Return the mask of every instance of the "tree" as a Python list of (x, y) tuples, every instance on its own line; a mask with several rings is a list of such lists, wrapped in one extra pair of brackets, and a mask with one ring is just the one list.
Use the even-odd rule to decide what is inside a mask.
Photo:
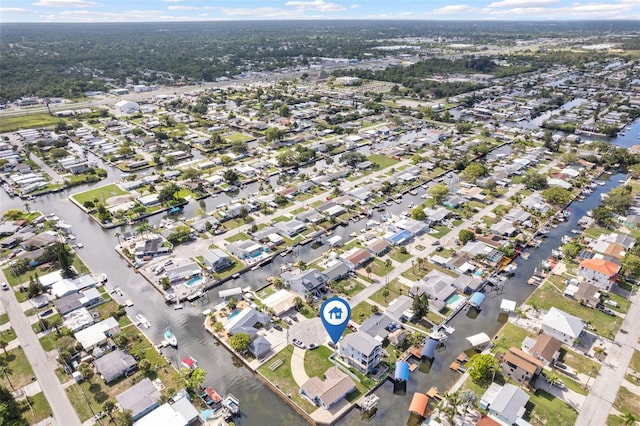
[(377, 314), (379, 311), (379, 307), (377, 305), (373, 305), (372, 304), (371, 309), (372, 314)]
[(231, 151), (235, 154), (243, 154), (247, 153), (248, 149), (247, 143), (241, 140), (236, 140), (231, 143)]
[(367, 273), (368, 278), (370, 278), (370, 273), (371, 275), (372, 270), (371, 266), (367, 266), (365, 269), (365, 270)]
[(131, 410), (124, 410), (117, 415), (114, 422), (116, 426), (133, 426), (134, 423)]
[(83, 362), (80, 366), (79, 371), (81, 374), (83, 380), (85, 381), (89, 381), (94, 375), (95, 374), (92, 367), (88, 364)]
[(475, 162), (468, 164), (462, 172), (461, 175), (462, 178), (470, 182), (475, 183), (479, 178), (488, 174), (487, 168), (483, 165), (479, 163)]
[(499, 364), (497, 360), (493, 355), (487, 354), (476, 354), (470, 358), (466, 365), (467, 371), (474, 382), (483, 385), (488, 384), (492, 379), (495, 373), (499, 368)]
[(491, 178), (490, 178), (485, 181), (484, 188), (488, 190), (493, 195), (497, 187), (497, 183), (495, 179)]
[(460, 229), (458, 236), (458, 241), (459, 239), (461, 245), (464, 245), (470, 241), (475, 241), (476, 237), (475, 233), (472, 231), (466, 229), (462, 229), (461, 231)]
[(0, 339), (0, 347), (3, 351), (5, 355), (5, 357), (7, 356), (7, 352), (6, 347), (8, 346), (8, 342), (3, 339)]
[(201, 368), (197, 367), (193, 369), (187, 368), (180, 369), (180, 373), (181, 377), (185, 380), (187, 390), (193, 393), (199, 389), (202, 385), (206, 376), (206, 371)]
[(530, 170), (524, 175), (522, 182), (526, 188), (536, 190), (540, 190), (544, 189), (548, 187), (547, 179), (544, 175), (538, 174), (535, 170)]
[(572, 196), (571, 192), (563, 188), (559, 187), (551, 187), (542, 192), (543, 199), (549, 203), (557, 206), (564, 205), (568, 203), (572, 200)]
[(565, 257), (572, 260), (576, 258), (581, 251), (582, 249), (581, 245), (576, 241), (572, 241), (562, 246), (562, 252)]
[(355, 167), (355, 165), (366, 160), (366, 156), (363, 154), (356, 151), (349, 151), (341, 156), (339, 161), (351, 167)]
[(144, 358), (138, 362), (138, 366), (140, 370), (141, 371), (142, 371), (145, 376), (150, 372), (151, 368), (151, 363), (148, 359)]
[(387, 301), (387, 297), (388, 297), (390, 293), (388, 289), (388, 288), (384, 287), (386, 288), (383, 288), (382, 292), (382, 296), (384, 297), (385, 302)]
[(4, 377), (8, 384), (10, 385), (11, 389), (15, 391), (15, 389), (10, 379), (11, 375), (12, 376), (13, 372), (12, 368), (7, 364), (2, 363), (1, 365), (0, 363), (0, 376)]
[(116, 405), (115, 401), (111, 399), (107, 399), (103, 404), (102, 407), (102, 411), (104, 412), (108, 415), (112, 422), (113, 422), (113, 418), (112, 414), (115, 409), (116, 409)]
[(628, 425), (630, 426), (635, 425), (638, 419), (637, 419), (635, 415), (628, 411), (622, 412), (619, 416), (622, 421), (624, 425)]
[(22, 418), (22, 410), (20, 404), (15, 399), (10, 391), (4, 387), (0, 385), (0, 424), (10, 426), (26, 426), (29, 424), (26, 420)]
[(275, 127), (269, 127), (265, 132), (265, 138), (267, 142), (272, 142), (281, 140), (284, 136), (284, 132), (280, 129)]
[(241, 332), (232, 336), (229, 340), (230, 345), (234, 350), (238, 352), (242, 352), (248, 349), (251, 339), (249, 334)]
[(546, 374), (546, 380), (549, 384), (549, 390), (551, 386), (554, 386), (562, 384), (563, 382), (559, 374), (554, 371), (552, 371)]
[(236, 171), (232, 169), (228, 169), (223, 173), (223, 177), (227, 183), (234, 183), (238, 181), (239, 177), (239, 176)]
[(179, 192), (180, 188), (174, 183), (170, 183), (170, 184), (165, 186), (158, 194), (158, 201), (161, 203), (166, 203), (175, 200), (175, 194)]
[(424, 293), (414, 296), (412, 304), (412, 309), (416, 318), (420, 320), (428, 313), (428, 309), (429, 305), (428, 296), (426, 293)]
[(448, 194), (449, 190), (446, 184), (437, 184), (429, 188), (429, 193), (433, 198), (436, 203), (437, 204), (441, 204), (444, 199)]
[(424, 220), (426, 219), (426, 215), (423, 209), (419, 206), (412, 209), (411, 214), (412, 219), (417, 220)]

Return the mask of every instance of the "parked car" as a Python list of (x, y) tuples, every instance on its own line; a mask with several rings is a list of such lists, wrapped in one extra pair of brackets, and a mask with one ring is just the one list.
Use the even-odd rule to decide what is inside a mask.
[(318, 348), (318, 345), (314, 343), (311, 343), (308, 348), (310, 350), (312, 350)]
[(293, 325), (293, 321), (288, 317), (284, 317), (283, 320), (286, 324), (291, 325)]
[(601, 306), (598, 309), (602, 312), (606, 314), (611, 316), (615, 316), (616, 315), (614, 311), (608, 308)]
[(293, 342), (293, 345), (302, 349), (306, 349), (306, 345), (301, 341), (297, 339), (293, 339), (292, 344)]
[(2, 290), (9, 290), (9, 284), (8, 286), (7, 282), (2, 282), (0, 286), (1, 286)]

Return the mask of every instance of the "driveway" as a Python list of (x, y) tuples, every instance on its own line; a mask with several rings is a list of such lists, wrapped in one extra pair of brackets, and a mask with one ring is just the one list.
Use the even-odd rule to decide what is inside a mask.
[(307, 347), (312, 343), (319, 345), (325, 342), (328, 336), (321, 319), (317, 317), (318, 318), (306, 319), (295, 323), (289, 328), (288, 337), (289, 342), (292, 342), (294, 338), (302, 341)]

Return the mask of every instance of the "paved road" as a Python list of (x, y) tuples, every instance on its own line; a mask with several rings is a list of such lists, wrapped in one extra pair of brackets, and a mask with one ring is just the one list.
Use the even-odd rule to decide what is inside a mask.
[(607, 418), (611, 410), (620, 386), (624, 378), (630, 360), (640, 337), (640, 297), (640, 291), (631, 297), (632, 304), (611, 347), (598, 375), (592, 385), (591, 390), (574, 425), (579, 426), (599, 426), (607, 424)]
[[(55, 373), (53, 364), (40, 344), (27, 318), (22, 311), (13, 291), (0, 291), (0, 299), (5, 307), (11, 322), (27, 358), (33, 369), (38, 382), (48, 401), (57, 424), (68, 426), (81, 426), (80, 421)], [(4, 275), (0, 271), (0, 281), (6, 281)]]

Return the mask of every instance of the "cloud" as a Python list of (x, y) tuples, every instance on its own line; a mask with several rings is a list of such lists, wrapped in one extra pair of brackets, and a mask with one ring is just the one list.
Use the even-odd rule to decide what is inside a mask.
[(324, 12), (339, 12), (347, 10), (345, 7), (339, 4), (323, 1), (325, 0), (315, 0), (313, 1), (289, 1), (284, 4), (287, 6), (291, 6), (296, 8), (300, 10), (310, 10)]
[(35, 6), (54, 7), (83, 7), (96, 6), (98, 3), (92, 1), (80, 0), (40, 0), (37, 2), (31, 4)]
[(163, 0), (164, 2), (169, 3), (179, 3), (185, 1), (183, 0)]
[(186, 10), (184, 11), (191, 10), (200, 10), (200, 8), (199, 7), (183, 5), (170, 5), (172, 6), (168, 6), (168, 10), (176, 11), (181, 10)]
[(300, 13), (289, 10), (271, 7), (249, 8), (226, 8), (222, 7), (217, 10), (230, 17), (240, 17), (263, 18), (282, 18), (303, 17)]
[(456, 5), (450, 5), (440, 8), (435, 9), (431, 12), (438, 14), (467, 14), (476, 10), (476, 9), (470, 6), (462, 4)]
[(527, 8), (531, 7), (532, 8), (558, 3), (558, 0), (503, 0), (496, 2), (491, 3), (486, 7), (491, 8), (516, 7)]
[(7, 13), (27, 13), (31, 12), (31, 10), (23, 8), (13, 7), (0, 7), (0, 14)]

